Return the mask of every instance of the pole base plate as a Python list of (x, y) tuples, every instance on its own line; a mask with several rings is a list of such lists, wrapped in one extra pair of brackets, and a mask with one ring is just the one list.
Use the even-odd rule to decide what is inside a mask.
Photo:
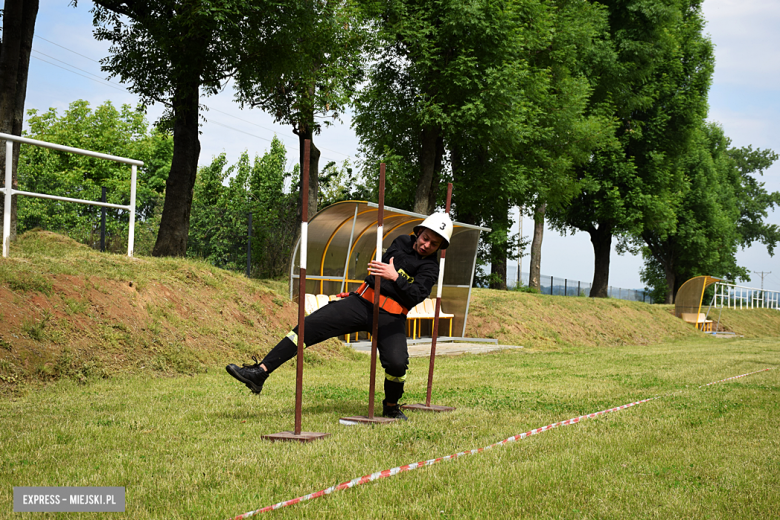
[(402, 405), (402, 409), (413, 410), (425, 411), (434, 412), (448, 412), (456, 410), (452, 407), (440, 405), (432, 405), (428, 406), (419, 402), (418, 404)]
[(325, 438), (330, 435), (329, 433), (307, 432), (302, 432), (296, 435), (293, 431), (286, 431), (274, 434), (262, 435), (261, 438), (274, 442), (281, 441), (288, 441), (309, 442)]
[(349, 425), (349, 423), (374, 424), (386, 424), (396, 422), (398, 419), (386, 417), (379, 417), (357, 416), (352, 416), (350, 417), (344, 417), (339, 420), (341, 424)]

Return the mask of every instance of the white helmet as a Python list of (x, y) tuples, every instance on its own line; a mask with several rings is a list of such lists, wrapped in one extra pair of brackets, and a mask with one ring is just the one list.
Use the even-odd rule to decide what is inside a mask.
[(414, 233), (419, 236), (422, 228), (426, 228), (434, 232), (443, 238), (443, 241), (439, 249), (441, 250), (446, 249), (449, 245), (453, 230), (453, 224), (449, 216), (445, 213), (438, 212), (429, 216), (420, 224), (414, 227)]

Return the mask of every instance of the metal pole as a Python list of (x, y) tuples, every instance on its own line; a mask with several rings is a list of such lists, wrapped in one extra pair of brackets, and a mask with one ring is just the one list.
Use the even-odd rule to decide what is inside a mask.
[(555, 277), (551, 276), (551, 285), (550, 294), (553, 295), (554, 295), (554, 278)]
[(136, 202), (136, 191), (137, 169), (137, 165), (133, 164), (131, 167), (131, 181), (130, 204), (128, 243), (128, 257), (132, 257), (134, 253), (134, 230), (135, 224)]
[[(435, 308), (433, 329), (432, 334), (432, 340), (429, 365), (429, 369), (426, 400), (426, 406), (431, 407), (431, 398), (433, 377), (437, 342), (439, 325), (439, 320), (441, 304), (441, 299), (443, 287), (444, 270), (446, 254), (446, 249), (441, 251), (440, 262), (440, 268), (437, 289), (437, 296)], [(448, 183), (446, 203), (446, 214), (450, 214), (452, 191), (452, 183)]]
[[(517, 281), (516, 288), (520, 288), (522, 281), (521, 277), (522, 263), (522, 250), (520, 250), (518, 256), (517, 277)], [(522, 243), (523, 233), (523, 226), (522, 207), (519, 207), (518, 210), (519, 232), (519, 242)], [(449, 202), (447, 207), (449, 208)], [(449, 213), (449, 209), (446, 211)]]
[(291, 441), (308, 442), (324, 438), (330, 434), (314, 432), (301, 432), (303, 361), (304, 341), (306, 277), (308, 230), (308, 191), (310, 140), (304, 140), (303, 171), (301, 187), (302, 207), (302, 212), (299, 261), (300, 265), (298, 315), (298, 332), (296, 370), (296, 391), (294, 432), (285, 431), (277, 434), (263, 435), (262, 438), (273, 441)]
[(567, 279), (565, 279), (564, 282), (564, 296), (568, 296)]
[(302, 208), (301, 241), (299, 289), (298, 332), (296, 374), (295, 435), (301, 435), (302, 393), (303, 363), (305, 330), (304, 332), (305, 318), (306, 270), (307, 260), (308, 218), (309, 165), (310, 147), (310, 140), (306, 139), (304, 143), (304, 151), (302, 183)]
[(251, 210), (248, 214), (248, 233), (247, 252), (247, 256), (246, 275), (248, 279), (250, 277), (251, 267), (251, 248), (252, 226), (252, 213)]
[[(100, 251), (105, 253), (105, 245), (106, 223), (106, 209), (104, 205), (101, 209), (101, 223), (100, 246)], [(107, 191), (106, 187), (101, 187), (102, 193), (101, 198), (101, 202), (106, 203), (107, 201)]]
[(13, 146), (13, 142), (9, 140), (6, 143), (5, 185), (4, 204), (3, 227), (3, 258), (8, 257), (10, 245), (11, 212), (12, 190), (12, 180)]
[[(370, 375), (369, 402), (369, 419), (374, 419), (374, 414), (375, 384), (378, 334), (379, 324), (379, 307), (381, 283), (381, 277), (374, 275), (374, 301), (373, 318)], [(383, 223), (384, 211), (385, 179), (385, 163), (381, 163), (380, 168), (379, 190), (376, 245), (376, 261), (381, 263), (382, 257)]]

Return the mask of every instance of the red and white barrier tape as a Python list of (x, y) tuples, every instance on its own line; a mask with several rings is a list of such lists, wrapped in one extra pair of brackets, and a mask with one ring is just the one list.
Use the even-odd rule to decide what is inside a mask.
[(744, 377), (758, 373), (768, 371), (774, 369), (772, 368), (767, 368), (758, 371), (732, 377), (718, 381), (712, 382), (705, 385), (700, 386), (699, 388), (701, 388), (712, 385)]
[[(328, 495), (334, 492), (347, 489), (376, 480), (392, 476), (404, 472), (432, 465), (437, 463), (455, 459), (462, 456), (475, 454), (538, 434), (560, 426), (576, 424), (585, 419), (594, 418), (601, 415), (626, 409), (641, 404), (666, 397), (673, 394), (666, 395), (645, 399), (620, 406), (585, 415), (548, 425), (516, 435), (482, 448), (465, 451), (439, 458), (409, 464), (382, 471), (350, 480), (323, 490), (242, 514), (233, 518), (233, 520), (239, 520), (248, 518), (252, 516)], [(703, 385), (700, 388), (771, 370), (774, 368), (767, 368), (758, 371), (740, 375)]]

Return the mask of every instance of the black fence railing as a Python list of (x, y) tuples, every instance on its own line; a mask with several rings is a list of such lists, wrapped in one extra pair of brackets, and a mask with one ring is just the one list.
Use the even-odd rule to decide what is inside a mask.
[[(581, 296), (586, 297), (590, 296), (591, 284), (577, 280), (556, 277), (542, 274), (540, 277), (540, 289), (542, 294), (556, 295), (561, 296)], [(608, 293), (610, 298), (632, 301), (637, 301), (649, 303), (654, 303), (648, 290), (642, 289), (631, 289), (609, 286)], [(507, 267), (507, 284), (508, 288), (513, 289), (517, 286), (517, 268), (511, 265)], [(528, 286), (530, 273), (526, 272), (521, 272), (520, 282), (522, 286)]]

